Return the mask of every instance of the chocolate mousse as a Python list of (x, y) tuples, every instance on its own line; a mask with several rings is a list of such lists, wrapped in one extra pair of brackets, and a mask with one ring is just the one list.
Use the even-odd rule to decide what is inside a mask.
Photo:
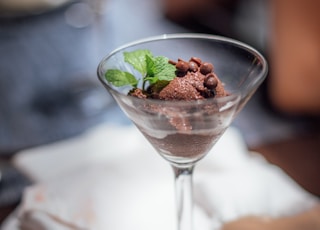
[[(222, 134), (226, 128), (218, 118), (212, 119), (208, 124), (202, 116), (184, 117), (181, 113), (190, 113), (195, 107), (190, 107), (190, 111), (178, 111), (167, 106), (164, 107), (156, 106), (149, 109), (166, 115), (171, 126), (175, 127), (176, 132), (172, 134), (167, 134), (165, 137), (159, 138), (148, 132), (141, 130), (145, 136), (161, 153), (167, 160), (175, 162), (191, 162), (202, 157), (207, 153)], [(150, 98), (164, 100), (177, 100), (182, 101), (201, 100), (209, 98), (220, 97), (226, 96), (227, 94), (222, 83), (215, 73), (213, 64), (206, 62), (202, 62), (200, 58), (192, 57), (188, 62), (181, 59), (175, 62), (171, 60), (168, 62), (176, 67), (176, 77), (168, 83), (158, 82), (149, 86), (145, 92), (135, 89), (129, 94), (142, 98)], [(205, 114), (218, 114), (216, 103), (212, 103), (204, 106), (198, 105), (197, 109), (204, 111)], [(159, 128), (165, 129), (166, 123), (159, 122)], [(193, 132), (202, 129), (207, 131), (196, 134)], [(153, 125), (157, 126), (157, 122)]]
[(208, 98), (219, 97), (225, 96), (228, 94), (225, 91), (222, 83), (214, 72), (214, 68), (213, 64), (206, 62), (202, 62), (201, 58), (192, 57), (189, 61), (185, 61), (179, 58), (177, 62), (171, 60), (168, 62), (176, 67), (176, 77), (168, 83), (164, 84), (166, 83), (160, 81), (156, 83), (149, 86), (145, 93), (144, 91), (138, 89), (135, 89), (129, 92), (130, 95), (135, 96), (141, 98), (149, 98), (165, 100), (196, 100)]
[[(219, 138), (227, 127), (228, 119), (224, 120), (224, 114), (227, 110), (219, 110), (226, 102), (214, 101), (207, 103), (192, 103), (192, 101), (199, 100), (205, 102), (206, 99), (223, 97), (228, 95), (224, 88), (223, 84), (218, 77), (214, 70), (214, 64), (207, 62), (203, 62), (200, 58), (192, 57), (187, 61), (180, 59), (173, 61), (163, 57), (159, 58), (147, 53), (144, 59), (144, 52), (134, 51), (135, 56), (139, 55), (141, 60), (146, 60), (146, 71), (140, 71), (143, 77), (140, 89), (137, 83), (128, 73), (120, 73), (116, 70), (112, 70), (106, 74), (107, 79), (116, 83), (123, 81), (125, 84), (129, 83), (133, 87), (128, 93), (128, 95), (143, 99), (151, 99), (160, 100), (161, 103), (153, 102), (149, 100), (134, 100), (134, 108), (130, 107), (128, 112), (140, 122), (135, 122), (137, 126), (144, 135), (163, 157), (172, 162), (186, 164), (196, 161), (205, 155)], [(163, 101), (188, 101), (191, 103), (162, 103)], [(134, 59), (130, 63), (136, 64)], [(130, 58), (130, 53), (126, 58)]]

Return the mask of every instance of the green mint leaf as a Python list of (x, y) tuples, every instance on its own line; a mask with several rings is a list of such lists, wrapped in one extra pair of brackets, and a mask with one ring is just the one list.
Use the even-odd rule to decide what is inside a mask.
[(136, 78), (130, 73), (115, 69), (109, 69), (105, 74), (105, 76), (106, 80), (112, 84), (117, 87), (129, 85), (136, 87), (138, 82)]
[[(157, 84), (154, 89), (158, 89), (162, 88), (172, 80), (175, 78), (176, 74), (175, 75), (176, 67), (169, 63), (169, 59), (163, 56), (154, 57), (152, 53), (148, 50), (137, 50), (129, 52), (124, 52), (124, 61), (131, 65), (132, 67), (143, 75), (143, 81), (142, 88), (144, 91), (147, 81), (151, 85)], [(130, 73), (115, 69), (111, 69), (106, 72), (105, 76), (106, 80), (115, 86), (119, 87), (121, 86), (130, 85), (137, 88), (138, 80)]]
[(150, 82), (150, 84), (154, 84), (158, 81), (162, 81), (162, 80), (166, 81), (170, 81), (176, 76), (175, 72), (177, 68), (173, 65), (168, 63), (168, 58), (162, 56), (154, 57), (146, 55), (146, 60), (147, 74), (144, 80), (146, 81), (146, 80)]
[(128, 52), (124, 52), (124, 61), (130, 64), (138, 71), (142, 74), (146, 74), (147, 72), (146, 60), (146, 56), (148, 56), (152, 57), (152, 53), (148, 50), (134, 50), (136, 51)]
[(146, 65), (147, 71), (146, 75), (144, 79), (144, 81), (149, 81), (151, 85), (152, 84), (153, 84), (159, 79), (155, 78), (155, 74), (157, 70), (156, 67), (155, 63), (154, 58), (148, 55), (147, 54), (145, 58), (146, 60)]
[(175, 73), (176, 69), (176, 67), (168, 62), (169, 60), (168, 58), (161, 56), (159, 56), (154, 58), (154, 67), (155, 65), (154, 77), (160, 80), (170, 81), (174, 79), (176, 75)]

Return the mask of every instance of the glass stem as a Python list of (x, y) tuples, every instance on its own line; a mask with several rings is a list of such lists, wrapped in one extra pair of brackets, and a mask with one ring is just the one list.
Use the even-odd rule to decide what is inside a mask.
[(194, 166), (193, 165), (186, 167), (181, 167), (174, 165), (172, 165), (174, 171), (175, 179), (176, 202), (177, 207), (178, 225), (178, 230), (193, 230), (193, 193), (192, 178)]

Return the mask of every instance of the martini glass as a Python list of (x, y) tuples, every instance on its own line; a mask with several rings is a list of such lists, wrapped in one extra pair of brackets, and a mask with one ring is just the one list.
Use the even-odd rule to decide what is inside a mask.
[[(125, 45), (113, 51), (102, 60), (98, 67), (98, 77), (102, 83), (118, 104), (123, 111), (142, 133), (160, 155), (172, 166), (175, 178), (178, 230), (193, 230), (193, 222), (192, 209), (193, 205), (192, 192), (192, 176), (195, 166), (210, 150), (229, 126), (235, 117), (254, 93), (267, 75), (267, 63), (263, 56), (253, 48), (241, 42), (224, 37), (202, 34), (165, 34), (136, 41)], [(198, 57), (204, 61), (213, 63), (215, 72), (223, 83), (229, 95), (224, 97), (201, 100), (183, 101), (168, 101), (153, 99), (143, 99), (126, 95), (132, 87), (115, 87), (105, 79), (105, 72), (110, 69), (117, 69), (132, 73), (138, 80), (143, 77), (124, 61), (123, 53), (133, 51), (138, 49), (148, 49), (156, 56), (165, 56), (172, 60), (182, 59), (187, 61), (192, 57)]]

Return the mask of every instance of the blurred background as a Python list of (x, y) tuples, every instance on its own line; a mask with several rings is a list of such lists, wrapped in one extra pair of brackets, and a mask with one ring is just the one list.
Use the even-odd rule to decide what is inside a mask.
[(20, 150), (73, 137), (96, 125), (107, 122), (126, 125), (130, 123), (100, 84), (96, 76), (96, 69), (101, 58), (120, 45), (140, 38), (167, 33), (196, 32), (207, 33), (231, 37), (247, 43), (263, 53), (270, 63), (269, 77), (236, 120), (233, 125), (241, 131), (249, 148), (260, 152), (271, 162), (279, 165), (301, 185), (316, 195), (320, 195), (320, 185), (318, 181), (320, 158), (319, 116), (320, 112), (320, 74), (317, 69), (320, 59), (320, 32), (319, 17), (316, 11), (320, 6), (320, 2), (316, 0), (297, 1), (279, 0), (154, 0), (24, 0), (0, 0), (0, 156), (1, 160), (0, 203), (2, 207), (14, 205), (19, 201), (22, 189), (31, 182), (10, 165), (10, 157)]

